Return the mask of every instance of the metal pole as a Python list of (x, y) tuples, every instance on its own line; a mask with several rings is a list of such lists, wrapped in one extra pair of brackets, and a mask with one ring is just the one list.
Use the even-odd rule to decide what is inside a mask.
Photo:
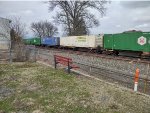
[(34, 62), (36, 62), (36, 47), (34, 45)]
[(11, 43), (11, 39), (9, 42), (9, 62), (12, 63), (12, 51), (11, 48), (12, 50)]
[(149, 70), (149, 65), (148, 63), (147, 71), (147, 75), (145, 79), (144, 92), (145, 93), (146, 93), (147, 87), (148, 78)]
[(89, 70), (90, 72), (91, 75), (91, 69), (92, 71), (91, 67), (92, 69), (91, 65)]

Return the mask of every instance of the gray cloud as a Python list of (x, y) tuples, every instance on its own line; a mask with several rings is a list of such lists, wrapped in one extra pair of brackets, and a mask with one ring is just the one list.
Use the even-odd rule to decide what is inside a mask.
[(39, 1), (0, 1), (0, 16), (3, 17), (8, 18), (12, 16), (16, 16), (21, 17), (21, 21), (26, 24), (28, 33), (30, 34), (28, 35), (32, 35), (32, 32), (30, 28), (30, 24), (33, 22), (35, 22), (43, 20), (47, 20), (53, 22), (52, 16), (54, 12), (49, 13), (48, 9), (48, 5), (43, 2)]
[(123, 1), (119, 3), (124, 7), (133, 9), (136, 8), (143, 8), (150, 7), (150, 1)]
[[(150, 9), (149, 4), (145, 7), (140, 8), (140, 6), (137, 8), (131, 8), (123, 6), (121, 5), (127, 2), (127, 1), (112, 1), (112, 2), (109, 6), (107, 11), (106, 18), (105, 17), (101, 19), (100, 18), (101, 24), (102, 25), (97, 28), (92, 29), (91, 31), (96, 34), (97, 32), (104, 33), (115, 33), (136, 29), (134, 30), (150, 31), (150, 17), (149, 13)], [(137, 2), (128, 1), (128, 2), (128, 4), (133, 4), (133, 2), (135, 6), (132, 7), (136, 7), (139, 5), (136, 5)], [(145, 4), (144, 2), (143, 4)]]
[[(106, 15), (102, 19), (101, 16), (96, 12), (92, 12), (97, 18), (100, 22), (100, 26), (89, 30), (91, 34), (110, 33), (116, 33), (125, 31), (129, 30), (134, 29), (145, 31), (150, 31), (150, 17), (149, 13), (150, 9), (150, 2), (146, 2), (122, 1), (112, 1), (110, 5), (109, 3), (107, 7), (108, 7)], [(26, 2), (20, 1), (12, 2), (8, 1), (10, 2), (0, 2), (0, 15), (1, 17), (5, 17), (14, 15), (21, 16), (21, 19), (27, 26), (28, 31), (30, 36), (32, 36), (32, 32), (30, 28), (30, 24), (33, 22), (36, 22), (42, 20), (47, 20), (53, 23), (54, 25), (52, 17), (53, 16), (55, 15), (55, 11), (51, 12), (48, 11), (48, 5), (43, 3), (44, 2), (36, 1), (30, 1)], [(63, 27), (57, 25), (59, 29), (59, 35), (57, 36), (62, 36), (63, 32)]]
[(140, 18), (136, 18), (136, 17), (132, 20), (136, 23), (150, 23), (150, 15), (144, 16), (144, 15)]

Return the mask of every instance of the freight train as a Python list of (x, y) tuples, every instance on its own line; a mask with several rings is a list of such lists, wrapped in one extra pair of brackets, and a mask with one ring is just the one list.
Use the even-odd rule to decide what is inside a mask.
[(145, 56), (150, 56), (150, 32), (133, 31), (120, 33), (114, 34), (106, 34), (95, 36), (94, 35), (88, 36), (77, 36), (59, 37), (45, 37), (41, 38), (37, 37), (30, 39), (26, 39), (24, 40), (25, 44), (32, 45), (36, 45), (40, 46), (45, 45), (43, 46), (61, 47), (72, 48), (77, 49), (84, 48), (92, 50), (96, 50), (97, 53), (101, 53), (105, 51), (107, 53), (112, 53), (118, 55), (120, 51), (121, 52), (123, 51), (138, 52), (140, 55)]

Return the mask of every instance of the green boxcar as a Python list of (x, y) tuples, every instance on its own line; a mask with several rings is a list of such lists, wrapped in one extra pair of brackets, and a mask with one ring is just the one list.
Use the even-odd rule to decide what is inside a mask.
[(41, 38), (37, 37), (33, 38), (31, 40), (31, 45), (41, 45)]
[(121, 50), (137, 51), (146, 52), (150, 52), (150, 32), (124, 32), (126, 33), (112, 34), (108, 34), (104, 35), (104, 43), (103, 41), (104, 45), (103, 44), (104, 48), (105, 49), (112, 50), (116, 50), (123, 51)]
[(23, 39), (24, 44), (29, 45), (30, 45), (31, 39)]

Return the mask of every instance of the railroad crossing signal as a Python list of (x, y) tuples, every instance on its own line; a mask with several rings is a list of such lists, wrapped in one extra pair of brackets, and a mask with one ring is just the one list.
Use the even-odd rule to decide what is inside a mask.
[(138, 38), (138, 44), (143, 45), (147, 44), (146, 43), (146, 38), (142, 36)]

